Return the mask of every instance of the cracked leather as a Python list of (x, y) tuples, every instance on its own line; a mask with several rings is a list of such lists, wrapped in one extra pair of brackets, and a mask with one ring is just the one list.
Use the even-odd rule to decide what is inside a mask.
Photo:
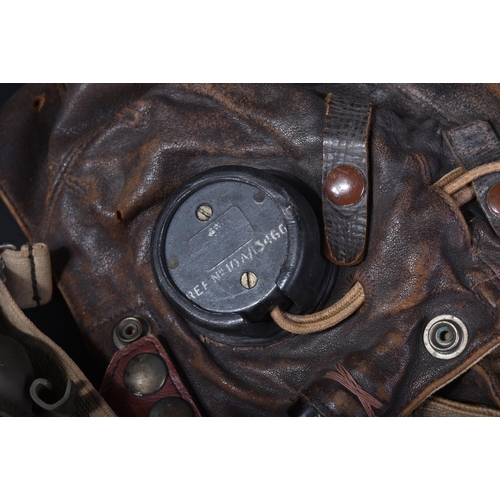
[[(451, 197), (431, 185), (458, 165), (443, 139), (443, 132), (477, 120), (488, 121), (497, 133), (500, 129), (500, 87), (485, 85), (272, 85), (26, 85), (0, 111), (0, 183), (2, 196), (31, 240), (49, 244), (55, 278), (97, 363), (106, 368), (116, 351), (112, 339), (113, 326), (126, 315), (134, 314), (147, 317), (154, 335), (176, 361), (194, 395), (208, 415), (284, 416), (292, 403), (302, 396), (322, 415), (361, 416), (367, 415), (357, 396), (326, 375), (342, 364), (360, 388), (381, 403), (374, 415), (407, 415), (435, 391), (463, 374), (500, 343), (498, 308), (500, 296), (500, 242), (475, 200), (461, 210)], [(340, 268), (329, 302), (339, 300), (357, 280), (363, 285), (367, 300), (360, 310), (332, 329), (309, 335), (292, 335), (270, 345), (241, 347), (213, 342), (192, 332), (157, 288), (150, 260), (151, 234), (156, 218), (172, 192), (196, 174), (220, 165), (241, 165), (286, 173), (303, 181), (321, 197), (322, 139), (326, 94), (331, 92), (338, 98), (373, 103), (371, 138), (369, 142), (371, 197), (368, 212), (368, 243), (365, 259), (356, 266)], [(446, 360), (432, 357), (423, 345), (423, 331), (429, 320), (444, 313), (459, 317), (468, 327), (470, 341), (458, 357)]]
[(359, 263), (363, 260), (367, 245), (368, 199), (370, 187), (368, 165), (368, 142), (371, 113), (371, 107), (369, 103), (360, 103), (336, 98), (331, 94), (327, 95), (325, 121), (323, 135), (323, 169), (322, 178), (324, 187), (329, 174), (336, 168), (340, 166), (348, 166), (357, 170), (363, 179), (364, 185), (364, 191), (359, 200), (350, 204), (337, 204), (331, 201), (323, 188), (322, 196), (324, 227), (326, 242), (326, 256), (337, 265), (352, 266)]

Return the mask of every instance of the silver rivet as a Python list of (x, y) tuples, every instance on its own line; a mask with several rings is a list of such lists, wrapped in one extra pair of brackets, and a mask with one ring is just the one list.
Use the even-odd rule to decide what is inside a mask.
[(150, 333), (150, 326), (146, 319), (138, 316), (130, 316), (124, 318), (118, 322), (113, 331), (113, 340), (116, 347), (120, 349), (135, 341), (141, 337)]
[(125, 385), (128, 390), (137, 395), (142, 396), (154, 394), (162, 388), (166, 381), (168, 373), (167, 367), (163, 359), (158, 355), (151, 353), (141, 353), (129, 360), (125, 368), (123, 379)]
[(182, 399), (178, 397), (167, 397), (156, 402), (150, 411), (149, 416), (152, 417), (193, 417), (194, 413), (192, 408), (187, 402)]
[(196, 215), (198, 219), (199, 220), (204, 222), (209, 220), (212, 216), (213, 214), (213, 210), (211, 206), (207, 204), (203, 204), (198, 207), (196, 211)]
[(450, 315), (441, 315), (432, 319), (427, 325), (424, 331), (423, 339), (425, 347), (432, 356), (441, 359), (451, 359), (462, 353), (466, 346), (468, 341), (468, 332), (464, 323), (457, 317)]
[(248, 271), (244, 273), (243, 273), (240, 279), (241, 284), (244, 288), (249, 289), (251, 289), (255, 287), (257, 283), (258, 279), (255, 273), (251, 272), (252, 271)]

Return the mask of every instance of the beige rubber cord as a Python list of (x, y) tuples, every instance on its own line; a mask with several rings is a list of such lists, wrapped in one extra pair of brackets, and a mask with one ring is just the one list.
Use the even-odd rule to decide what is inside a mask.
[[(309, 334), (325, 330), (336, 325), (354, 313), (365, 302), (365, 294), (362, 286), (358, 281), (349, 292), (339, 301), (323, 311), (309, 315), (293, 315), (282, 311), (277, 306), (271, 313), (273, 320), (283, 329), (295, 334)], [(500, 161), (482, 165), (469, 171), (460, 167), (447, 174), (433, 185), (443, 189), (447, 194), (452, 195), (456, 194), (457, 201), (460, 205), (472, 199), (473, 191), (468, 185), (476, 179), (485, 175), (495, 172), (500, 172)]]
[(271, 316), (276, 323), (283, 329), (295, 334), (307, 334), (314, 333), (328, 329), (336, 325), (354, 313), (365, 302), (365, 295), (363, 287), (358, 281), (347, 294), (340, 300), (325, 310), (309, 315), (295, 315), (284, 312), (278, 307), (272, 310)]
[[(443, 185), (443, 180), (445, 180), (447, 176), (445, 176), (436, 183), (435, 185), (442, 188), (447, 194), (452, 195), (478, 178), (491, 173), (500, 172), (500, 160), (495, 162), (489, 163), (475, 168), (464, 173), (457, 178)], [(450, 173), (458, 172), (458, 168)]]

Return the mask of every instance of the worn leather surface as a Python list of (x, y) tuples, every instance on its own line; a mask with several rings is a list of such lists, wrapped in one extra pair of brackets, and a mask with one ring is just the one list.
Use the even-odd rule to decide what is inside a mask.
[[(265, 85), (29, 85), (20, 90), (0, 112), (0, 185), (3, 197), (30, 238), (47, 243), (52, 250), (55, 279), (73, 313), (95, 361), (105, 368), (116, 351), (112, 339), (113, 326), (125, 315), (136, 314), (148, 318), (154, 334), (179, 365), (189, 385), (208, 415), (286, 415), (286, 409), (301, 395), (323, 415), (367, 415), (357, 395), (326, 375), (341, 364), (364, 391), (381, 403), (374, 415), (407, 415), (429, 395), (460, 375), (500, 343), (498, 318), (500, 242), (475, 200), (460, 210), (453, 199), (431, 184), (459, 165), (442, 138), (446, 130), (478, 120), (489, 121), (497, 134), (500, 129), (500, 87), (483, 85)], [(358, 266), (341, 268), (329, 302), (337, 301), (358, 280), (364, 287), (367, 300), (357, 313), (330, 330), (305, 336), (292, 336), (268, 346), (239, 347), (216, 343), (194, 333), (168, 303), (156, 285), (150, 261), (150, 237), (155, 220), (172, 191), (197, 173), (222, 165), (243, 165), (282, 172), (302, 180), (321, 197), (322, 135), (327, 92), (341, 98), (373, 103), (373, 117), (370, 143), (371, 187), (366, 258)], [(469, 327), (469, 341), (463, 353), (451, 360), (436, 359), (426, 351), (421, 337), (428, 320), (442, 314), (456, 315)]]
[[(369, 103), (360, 103), (336, 98), (331, 94), (327, 94), (325, 121), (323, 133), (323, 170), (322, 174), (323, 184), (322, 200), (327, 257), (336, 264), (350, 266), (360, 263), (364, 257), (367, 243), (368, 201), (370, 186), (368, 148), (371, 114), (371, 107)], [(325, 185), (329, 175), (334, 169), (343, 166), (348, 166), (355, 169), (362, 177), (364, 184), (364, 192), (356, 202), (345, 205), (332, 202), (325, 191)]]

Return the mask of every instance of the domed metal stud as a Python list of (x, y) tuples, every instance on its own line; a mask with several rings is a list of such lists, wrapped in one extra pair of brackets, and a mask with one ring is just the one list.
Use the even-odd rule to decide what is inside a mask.
[(168, 369), (165, 363), (161, 357), (155, 354), (149, 353), (141, 353), (129, 360), (124, 371), (124, 383), (128, 390), (137, 395), (142, 396), (150, 395), (159, 391), (165, 383), (168, 375)]
[(335, 168), (330, 172), (326, 180), (325, 187), (326, 192), (329, 198), (334, 204), (343, 206), (353, 204), (359, 201), (365, 192), (365, 180), (359, 171), (353, 167), (344, 165)]

